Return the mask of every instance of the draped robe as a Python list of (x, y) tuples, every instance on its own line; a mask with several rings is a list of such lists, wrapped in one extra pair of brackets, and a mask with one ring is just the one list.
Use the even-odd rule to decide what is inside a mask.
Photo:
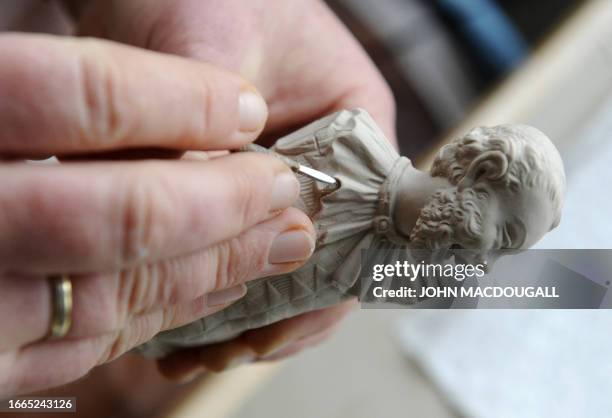
[(142, 353), (151, 357), (159, 357), (184, 347), (204, 345), (232, 339), (247, 330), (264, 326), (306, 312), (327, 307), (356, 296), (361, 264), (361, 250), (371, 248), (401, 248), (409, 239), (395, 231), (391, 212), (399, 179), (402, 173), (411, 163), (407, 158), (399, 156), (372, 119), (365, 111), (358, 109), (351, 111), (341, 111), (317, 121), (279, 140), (271, 150), (335, 177), (339, 182), (339, 186), (329, 186), (304, 176), (298, 176), (301, 187), (300, 198), (296, 206), (310, 216), (316, 228), (317, 240), (314, 254), (302, 267), (291, 273), (254, 280), (247, 283), (248, 291), (243, 298), (221, 311), (178, 328), (162, 332), (138, 348)]

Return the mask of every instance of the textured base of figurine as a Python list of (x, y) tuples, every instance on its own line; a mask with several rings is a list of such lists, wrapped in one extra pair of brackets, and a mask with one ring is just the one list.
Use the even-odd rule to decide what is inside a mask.
[(340, 181), (340, 187), (323, 184), (305, 176), (298, 176), (301, 186), (300, 202), (297, 206), (312, 218), (317, 230), (318, 239), (315, 252), (309, 261), (297, 271), (285, 275), (260, 279), (247, 283), (248, 291), (242, 299), (222, 311), (179, 328), (163, 332), (137, 349), (147, 357), (160, 357), (182, 348), (210, 344), (232, 339), (247, 330), (257, 328), (310, 311), (327, 307), (354, 297), (350, 290), (356, 282), (359, 275), (361, 249), (375, 246), (385, 232), (377, 230), (381, 228), (388, 230), (391, 224), (388, 199), (381, 195), (392, 171), (400, 171), (400, 167), (409, 163), (407, 159), (399, 157), (369, 115), (361, 110), (339, 112), (317, 121), (278, 141), (273, 150), (306, 166), (320, 170), (333, 176)]

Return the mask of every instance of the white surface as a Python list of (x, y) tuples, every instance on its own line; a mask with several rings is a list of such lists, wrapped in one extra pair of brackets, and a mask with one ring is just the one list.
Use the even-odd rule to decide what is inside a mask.
[(612, 223), (610, 219), (612, 215), (612, 96), (593, 115), (588, 127), (580, 132), (574, 143), (562, 152), (567, 174), (568, 186), (562, 221), (559, 226), (540, 241), (534, 248), (573, 248), (577, 249), (612, 248)]
[(425, 311), (411, 312), (401, 324), (399, 338), (405, 350), (422, 365), (426, 372), (462, 413), (467, 416), (492, 418), (505, 417), (612, 417), (612, 363), (609, 356), (612, 351), (612, 316), (609, 311), (496, 311), (472, 310), (468, 311)]
[(359, 310), (351, 315), (343, 324), (334, 337), (321, 346), (308, 350), (285, 362), (273, 379), (253, 393), (232, 418), (369, 418), (408, 417), (449, 418), (454, 416), (444, 400), (422, 376), (418, 368), (406, 360), (391, 335), (391, 327), (405, 311), (383, 310)]

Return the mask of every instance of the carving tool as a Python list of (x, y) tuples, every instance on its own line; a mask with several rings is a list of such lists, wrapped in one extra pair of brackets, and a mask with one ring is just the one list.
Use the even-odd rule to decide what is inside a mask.
[(338, 185), (338, 181), (333, 177), (320, 171), (307, 166), (305, 166), (287, 157), (274, 152), (266, 148), (256, 144), (248, 144), (240, 148), (240, 151), (249, 152), (254, 152), (268, 154), (276, 157), (282, 160), (285, 164), (289, 166), (292, 171), (298, 174), (306, 176), (323, 183), (331, 185)]

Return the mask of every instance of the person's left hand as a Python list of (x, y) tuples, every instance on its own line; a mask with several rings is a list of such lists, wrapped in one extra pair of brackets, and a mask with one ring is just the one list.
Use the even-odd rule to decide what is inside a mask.
[[(379, 124), (391, 142), (395, 144), (395, 106), (391, 92), (376, 68), (359, 45), (323, 2), (318, 0), (277, 1), (273, 0), (114, 0), (95, 0), (82, 9), (78, 32), (82, 35), (102, 37), (148, 49), (195, 58), (239, 73), (254, 84), (263, 95), (269, 105), (269, 119), (263, 134), (263, 140), (269, 142), (320, 117), (340, 109), (365, 108)], [(160, 370), (169, 377), (179, 378), (199, 370), (221, 370), (236, 363), (261, 359), (276, 359), (296, 352), (325, 338), (332, 328), (350, 309), (354, 301), (330, 308), (308, 313), (248, 332), (230, 342), (182, 351), (160, 361)]]

